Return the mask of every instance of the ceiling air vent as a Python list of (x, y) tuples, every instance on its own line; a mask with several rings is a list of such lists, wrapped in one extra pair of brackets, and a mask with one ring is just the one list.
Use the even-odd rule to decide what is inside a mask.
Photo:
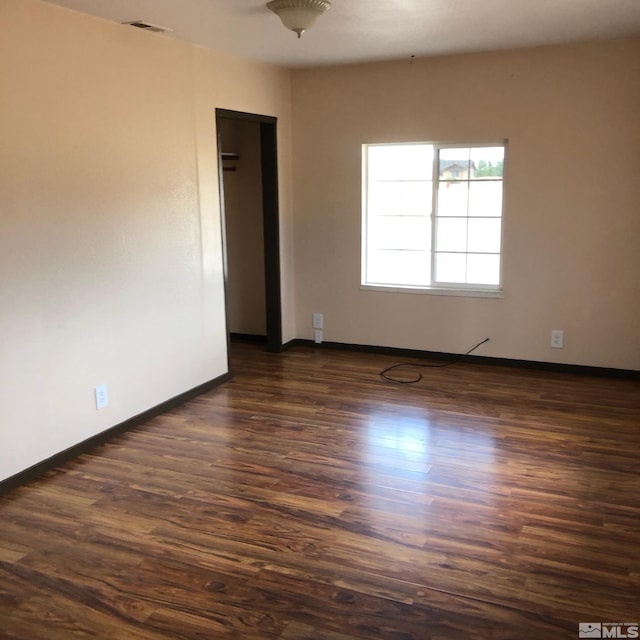
[(132, 26), (137, 28), (156, 33), (172, 32), (173, 29), (138, 20), (121, 23), (123, 24)]

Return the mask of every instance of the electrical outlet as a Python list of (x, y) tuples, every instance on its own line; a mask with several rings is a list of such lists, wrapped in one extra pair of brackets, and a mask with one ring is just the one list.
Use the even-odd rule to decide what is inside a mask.
[(322, 329), (315, 329), (314, 332), (314, 341), (317, 345), (318, 344), (322, 343), (323, 339), (323, 333)]
[(564, 331), (562, 330), (555, 329), (551, 331), (551, 348), (563, 348), (564, 336)]
[(106, 384), (100, 384), (95, 387), (95, 397), (96, 409), (100, 410), (108, 406), (108, 389)]
[(312, 325), (314, 329), (323, 329), (323, 314), (321, 313), (314, 313), (313, 316), (312, 321)]

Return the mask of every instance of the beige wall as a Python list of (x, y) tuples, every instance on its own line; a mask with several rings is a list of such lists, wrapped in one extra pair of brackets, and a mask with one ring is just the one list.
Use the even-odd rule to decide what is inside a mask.
[[(295, 242), (296, 260), (296, 317), (299, 337), (312, 338), (311, 313), (325, 313), (324, 340), (461, 353), (487, 336), (492, 339), (476, 353), (490, 356), (640, 370), (640, 183), (634, 173), (640, 158), (640, 38), (571, 46), (361, 65), (296, 71), (293, 80)], [(504, 243), (504, 298), (497, 299), (360, 291), (361, 183), (361, 144), (396, 141), (491, 141), (509, 138)], [(550, 329), (565, 330), (565, 349), (550, 349)]]
[[(0, 149), (0, 480), (9, 476), (227, 371), (215, 124), (215, 107), (278, 116), (285, 340), (294, 337), (293, 313), (290, 132), (290, 77), (287, 71), (223, 56), (159, 36), (74, 13), (33, 0), (4, 0), (0, 5), (0, 62), (2, 139)], [(95, 410), (93, 390), (97, 383), (109, 384), (110, 405), (100, 412)]]

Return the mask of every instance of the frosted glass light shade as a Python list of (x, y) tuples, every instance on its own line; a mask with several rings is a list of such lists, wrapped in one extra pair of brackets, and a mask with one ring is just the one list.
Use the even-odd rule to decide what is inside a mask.
[(322, 13), (330, 8), (330, 0), (273, 0), (265, 5), (280, 17), (283, 24), (286, 28), (296, 32), (299, 39), (302, 33), (311, 27)]

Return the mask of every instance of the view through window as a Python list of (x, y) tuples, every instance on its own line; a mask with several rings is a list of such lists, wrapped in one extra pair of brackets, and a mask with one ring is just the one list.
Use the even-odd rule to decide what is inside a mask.
[(497, 291), (501, 289), (502, 205), (505, 144), (463, 145), (444, 145), (420, 143), (365, 145), (363, 149), (363, 256), (362, 285), (424, 289), (448, 289)]

